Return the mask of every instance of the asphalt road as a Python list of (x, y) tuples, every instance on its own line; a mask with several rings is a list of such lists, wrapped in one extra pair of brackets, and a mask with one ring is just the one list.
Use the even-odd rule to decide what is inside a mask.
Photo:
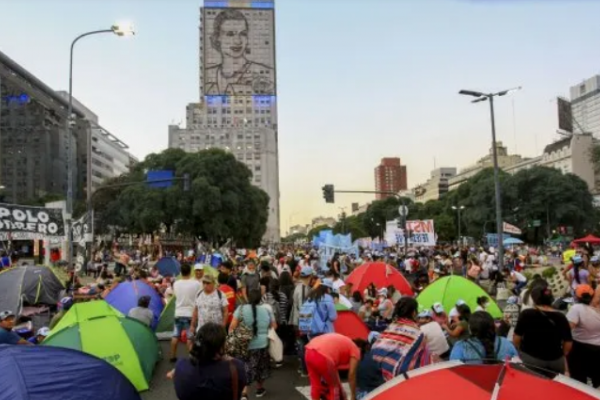
[[(271, 377), (266, 381), (265, 386), (267, 393), (262, 399), (267, 400), (271, 399), (300, 400), (305, 400), (308, 398), (301, 393), (309, 384), (307, 378), (301, 378), (297, 372), (297, 360), (293, 357), (286, 359), (283, 367), (276, 369), (272, 369)], [(164, 375), (174, 366), (168, 361), (169, 347), (168, 341), (161, 341), (161, 346), (163, 353), (163, 358), (157, 366), (152, 380), (150, 390), (142, 393), (142, 400), (177, 400), (172, 381), (168, 380)], [(184, 347), (181, 344), (179, 347), (180, 356), (185, 358), (186, 354)], [(255, 386), (249, 391), (250, 399), (255, 399), (254, 394)]]

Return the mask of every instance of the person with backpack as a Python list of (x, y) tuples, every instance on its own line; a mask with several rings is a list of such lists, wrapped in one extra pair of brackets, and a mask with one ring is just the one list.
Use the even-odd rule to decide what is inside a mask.
[(300, 333), (307, 336), (309, 341), (320, 335), (334, 332), (333, 322), (337, 319), (337, 313), (334, 300), (330, 293), (333, 289), (333, 282), (329, 279), (324, 279), (320, 285), (309, 294), (306, 302), (300, 307), (299, 322), (299, 329)]
[(205, 324), (209, 322), (220, 324), (225, 328), (229, 320), (229, 313), (228, 309), (229, 305), (227, 298), (216, 286), (216, 282), (214, 276), (209, 274), (205, 274), (202, 279), (204, 287), (197, 295), (191, 323), (192, 332), (197, 332)]
[(294, 327), (296, 334), (297, 351), (300, 365), (298, 371), (300, 375), (307, 376), (307, 371), (304, 358), (304, 347), (308, 342), (308, 338), (300, 333), (298, 329), (299, 321), (300, 309), (308, 297), (311, 291), (310, 281), (314, 272), (312, 268), (307, 266), (301, 268), (300, 273), (299, 280), (296, 284), (292, 297), (291, 312), (290, 310), (289, 324)]

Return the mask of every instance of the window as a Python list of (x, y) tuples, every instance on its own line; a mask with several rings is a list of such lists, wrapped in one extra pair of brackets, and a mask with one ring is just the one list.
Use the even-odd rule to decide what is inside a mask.
[(261, 171), (261, 167), (260, 165), (256, 165), (254, 168), (254, 169), (256, 172), (260, 172)]
[(586, 88), (585, 84), (582, 84), (580, 87), (580, 95), (582, 95), (586, 93)]

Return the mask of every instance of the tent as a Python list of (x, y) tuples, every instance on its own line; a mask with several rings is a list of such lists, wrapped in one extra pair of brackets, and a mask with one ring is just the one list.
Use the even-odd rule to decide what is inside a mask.
[(159, 345), (154, 334), (146, 325), (132, 318), (112, 316), (106, 316), (82, 321), (58, 331), (53, 330), (41, 345), (67, 348), (82, 351), (104, 360), (113, 365), (125, 375), (138, 391), (148, 390), (154, 368), (159, 359)]
[(399, 271), (390, 265), (382, 262), (368, 262), (353, 270), (346, 280), (346, 284), (353, 284), (352, 290), (363, 292), (369, 284), (374, 283), (378, 289), (390, 286), (392, 286), (403, 295), (414, 295), (410, 284)]
[(114, 288), (110, 292), (105, 298), (105, 301), (124, 314), (127, 315), (131, 309), (137, 307), (138, 299), (145, 295), (150, 296), (151, 300), (149, 308), (154, 314), (154, 319), (151, 325), (152, 329), (155, 329), (158, 323), (158, 320), (164, 308), (161, 297), (152, 286), (140, 280), (121, 282)]
[(156, 335), (159, 340), (170, 340), (172, 336), (174, 329), (175, 311), (176, 301), (175, 296), (172, 296), (167, 303), (164, 308), (159, 318), (158, 324), (156, 328)]
[(158, 268), (160, 275), (165, 276), (163, 277), (178, 276), (180, 273), (180, 263), (173, 257), (163, 257), (156, 262), (155, 266)]
[(560, 400), (564, 399), (575, 400), (585, 400), (600, 399), (600, 392), (589, 386), (582, 384), (564, 376), (559, 375), (552, 379), (541, 376), (527, 369), (522, 364), (500, 364), (490, 365), (464, 364), (458, 361), (450, 361), (432, 365), (407, 372), (392, 379), (367, 395), (363, 400), (385, 400), (408, 399), (433, 400), (441, 398), (445, 400)]
[(61, 292), (64, 290), (64, 286), (51, 268), (44, 266), (21, 266), (7, 269), (0, 272), (0, 310), (10, 310), (20, 315), (24, 303), (33, 305), (37, 304), (56, 305), (60, 299)]
[(370, 331), (366, 324), (364, 323), (356, 313), (346, 310), (341, 310), (337, 312), (337, 318), (334, 322), (334, 326), (335, 332), (353, 339), (359, 338), (365, 340), (367, 340)]
[(336, 311), (346, 311), (351, 310), (346, 306), (338, 302), (338, 303), (335, 304), (335, 307)]
[(495, 318), (502, 318), (503, 314), (501, 310), (492, 298), (477, 284), (461, 276), (453, 275), (436, 280), (432, 284), (428, 286), (418, 295), (417, 300), (421, 308), (430, 310), (434, 303), (439, 302), (443, 304), (444, 308), (447, 313), (455, 306), (456, 302), (460, 299), (464, 300), (473, 312), (477, 306), (476, 301), (477, 297), (485, 296), (490, 299), (486, 310)]
[(573, 242), (579, 244), (589, 243), (590, 244), (600, 244), (600, 238), (599, 238), (591, 234), (587, 236), (579, 239), (574, 240)]
[(92, 301), (74, 304), (70, 310), (64, 315), (53, 329), (53, 331), (58, 331), (83, 321), (106, 316), (114, 316), (120, 318), (126, 317), (123, 314), (103, 300), (96, 300)]
[(63, 348), (40, 346), (20, 346), (0, 345), (0, 368), (3, 372), (0, 377), (0, 399), (59, 400), (101, 400), (108, 399), (131, 400), (140, 400), (140, 396), (135, 388), (121, 372), (105, 361), (81, 352)]

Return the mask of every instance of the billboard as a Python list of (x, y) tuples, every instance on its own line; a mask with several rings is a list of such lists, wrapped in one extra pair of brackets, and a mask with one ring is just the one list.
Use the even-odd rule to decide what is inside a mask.
[(559, 97), (557, 98), (558, 116), (558, 126), (560, 130), (565, 131), (571, 133), (573, 132), (573, 124), (572, 107), (571, 102), (563, 98)]
[(274, 9), (222, 8), (203, 8), (203, 15), (203, 91), (204, 95), (234, 96), (265, 95), (276, 95), (275, 50)]
[[(408, 232), (408, 245), (420, 247), (421, 246), (435, 246), (437, 239), (434, 227), (434, 220), (411, 220), (406, 222), (406, 228)], [(404, 245), (405, 237), (403, 230), (399, 228), (397, 220), (386, 222), (386, 229), (385, 238), (388, 244)]]

